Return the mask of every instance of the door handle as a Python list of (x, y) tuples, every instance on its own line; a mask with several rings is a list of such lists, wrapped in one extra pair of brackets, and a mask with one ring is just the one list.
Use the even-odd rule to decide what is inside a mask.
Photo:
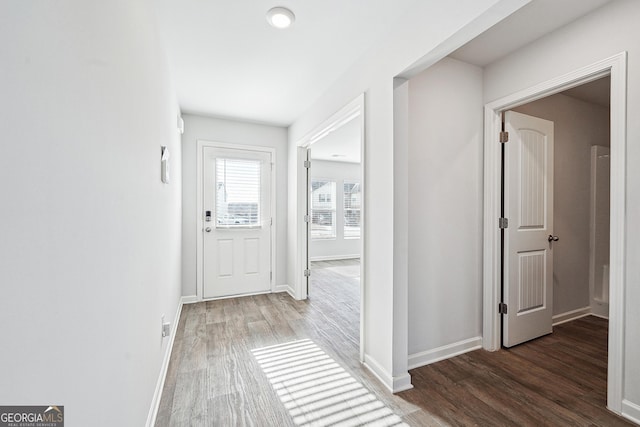
[(549, 235), (548, 237), (548, 241), (551, 242), (560, 240), (558, 236)]
[(206, 227), (205, 229), (205, 233), (206, 232), (208, 233), (212, 231), (212, 228), (210, 227)]

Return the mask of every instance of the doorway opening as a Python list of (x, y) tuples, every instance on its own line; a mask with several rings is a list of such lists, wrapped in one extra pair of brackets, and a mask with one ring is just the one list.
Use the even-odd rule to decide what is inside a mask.
[(620, 414), (622, 402), (623, 371), (624, 271), (625, 249), (624, 244), (625, 217), (624, 212), (626, 188), (625, 180), (626, 74), (626, 52), (612, 57), (536, 86), (495, 101), (485, 106), (485, 207), (484, 229), (485, 233), (484, 268), (484, 312), (483, 316), (484, 330), (483, 345), (485, 349), (494, 350), (499, 349), (502, 337), (500, 325), (503, 316), (499, 313), (501, 272), (501, 238), (502, 232), (495, 218), (501, 218), (501, 144), (497, 143), (500, 139), (502, 113), (554, 94), (586, 84), (607, 76), (611, 78), (610, 118), (610, 215), (609, 238), (609, 315), (607, 407)]
[(298, 230), (302, 230), (304, 254), (300, 259), (299, 271), (303, 273), (300, 281), (296, 286), (296, 298), (301, 299), (313, 299), (334, 300), (345, 311), (349, 311), (359, 324), (360, 362), (364, 357), (363, 329), (365, 281), (363, 275), (366, 260), (364, 256), (365, 225), (364, 138), (364, 95), (360, 95), (324, 122), (315, 130), (298, 142), (298, 152), (299, 170), (303, 171), (298, 180), (298, 195), (305, 195), (299, 199), (298, 209), (305, 214), (298, 220)]
[(308, 285), (307, 296), (312, 298), (320, 292), (326, 295), (326, 289), (320, 291), (320, 287), (335, 287), (330, 293), (344, 293), (348, 300), (343, 302), (358, 305), (359, 301), (361, 219), (362, 204), (361, 179), (361, 137), (359, 124), (356, 116), (310, 146), (308, 154), (310, 159), (308, 196), (309, 200), (309, 263), (311, 272)]
[(503, 217), (509, 220), (503, 229), (503, 300), (505, 311), (502, 328), (502, 346), (510, 347), (552, 332), (552, 326), (589, 315), (608, 318), (609, 216), (610, 77), (606, 77), (511, 109), (503, 115), (508, 138), (503, 148)]

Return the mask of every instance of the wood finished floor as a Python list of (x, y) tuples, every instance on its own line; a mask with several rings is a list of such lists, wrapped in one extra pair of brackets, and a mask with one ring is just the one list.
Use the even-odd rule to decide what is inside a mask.
[[(359, 297), (358, 260), (314, 263), (309, 301), (297, 301), (286, 294), (268, 294), (185, 305), (180, 320), (155, 426), (292, 426), (296, 424), (254, 356), (253, 350), (308, 338), (367, 389), (379, 401), (409, 426), (633, 426), (605, 409), (607, 322), (601, 319), (590, 317), (555, 327), (554, 334), (514, 348), (491, 353), (476, 351), (411, 371), (414, 389), (395, 395), (388, 392), (367, 369), (359, 363)], [(329, 421), (315, 420), (317, 425), (329, 425)]]
[(488, 352), (480, 350), (410, 371), (414, 388), (398, 395), (422, 409), (406, 420), (410, 424), (414, 419), (417, 425), (427, 425), (435, 419), (447, 426), (628, 426), (635, 425), (606, 410), (607, 340), (608, 321), (590, 316), (554, 327), (552, 334), (507, 350)]

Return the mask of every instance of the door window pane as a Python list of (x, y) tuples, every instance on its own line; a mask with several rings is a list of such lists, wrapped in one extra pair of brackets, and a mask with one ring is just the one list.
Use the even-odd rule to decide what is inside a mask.
[(344, 196), (344, 238), (360, 238), (361, 210), (361, 187), (359, 182), (351, 181), (345, 181), (343, 186)]
[(331, 238), (336, 238), (336, 183), (333, 181), (312, 179), (311, 184), (311, 237), (316, 239)]
[(216, 227), (225, 227), (259, 226), (261, 219), (260, 198), (261, 192), (261, 162), (257, 160), (234, 159), (216, 158)]

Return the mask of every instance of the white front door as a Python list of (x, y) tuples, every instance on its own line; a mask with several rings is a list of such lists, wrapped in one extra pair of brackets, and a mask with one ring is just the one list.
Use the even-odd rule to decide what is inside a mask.
[(210, 298), (264, 292), (271, 290), (271, 175), (272, 164), (271, 153), (267, 152), (238, 149), (204, 147), (203, 224), (203, 268), (204, 298)]
[(505, 129), (510, 135), (505, 147), (504, 177), (505, 215), (509, 222), (505, 231), (504, 266), (504, 301), (507, 305), (507, 314), (503, 316), (503, 346), (510, 347), (552, 332), (553, 248), (554, 241), (553, 226), (553, 179), (554, 123), (549, 121), (510, 111), (505, 114)]

